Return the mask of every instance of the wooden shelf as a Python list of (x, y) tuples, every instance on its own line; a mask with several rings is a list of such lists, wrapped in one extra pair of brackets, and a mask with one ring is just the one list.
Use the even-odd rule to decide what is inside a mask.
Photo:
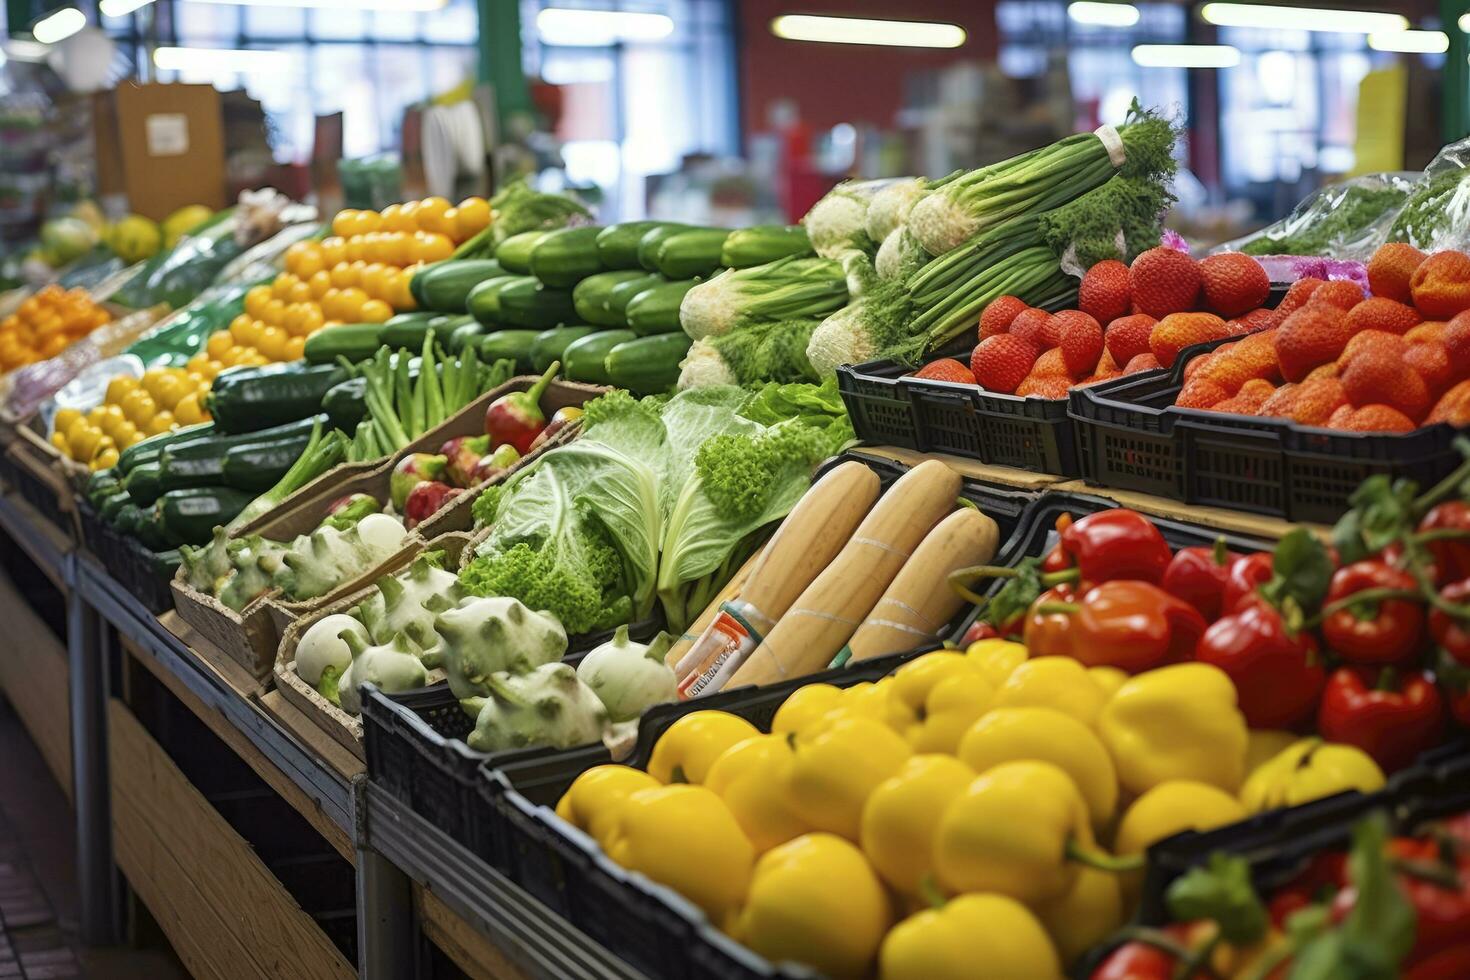
[(0, 652), (0, 686), (36, 744), (46, 764), (69, 799), (73, 792), (70, 722), (69, 668), (66, 647), (36, 615), (5, 574), (0, 571), (0, 622), (5, 626), (7, 640)]

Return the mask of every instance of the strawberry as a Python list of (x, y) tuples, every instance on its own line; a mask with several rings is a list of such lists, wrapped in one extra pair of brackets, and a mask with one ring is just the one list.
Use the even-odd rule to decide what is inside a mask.
[(1072, 375), (1068, 369), (1061, 348), (1052, 348), (1041, 353), (1030, 372), (1030, 377), (1062, 377), (1071, 379)]
[(1359, 408), (1352, 412), (1343, 428), (1350, 431), (1403, 433), (1414, 430), (1416, 426), (1412, 420), (1393, 407), (1381, 404), (1374, 404)]
[(1436, 398), (1456, 381), (1456, 373), (1448, 355), (1446, 346), (1435, 341), (1416, 344), (1410, 344), (1402, 356), (1405, 364), (1423, 379), (1431, 395)]
[(1227, 336), (1224, 321), (1214, 314), (1206, 313), (1174, 313), (1166, 316), (1156, 324), (1150, 336), (1150, 350), (1164, 367), (1172, 366), (1180, 351), (1189, 346)]
[(1430, 393), (1423, 379), (1405, 365), (1401, 358), (1383, 345), (1372, 345), (1358, 351), (1340, 377), (1341, 384), (1349, 402), (1360, 408), (1370, 405), (1388, 405), (1412, 419), (1422, 418), (1431, 407)]
[(1104, 349), (1104, 333), (1097, 320), (1087, 313), (1076, 310), (1067, 310), (1056, 314), (1054, 319), (1062, 325), (1060, 347), (1069, 374), (1076, 379), (1094, 373)]
[(1108, 325), (1105, 332), (1105, 345), (1116, 363), (1120, 365), (1125, 365), (1139, 354), (1149, 352), (1148, 339), (1157, 320), (1146, 314), (1134, 314), (1114, 319)]
[(1003, 295), (990, 302), (982, 312), (979, 321), (979, 339), (983, 340), (990, 336), (1006, 333), (1017, 316), (1028, 308), (1027, 304), (1015, 296)]
[(1425, 425), (1446, 422), (1458, 427), (1470, 425), (1470, 379), (1456, 384), (1441, 396), (1425, 419)]
[(1368, 330), (1351, 336), (1335, 363), (1335, 368), (1340, 376), (1358, 355), (1369, 350), (1382, 351), (1384, 356), (1397, 360), (1401, 358), (1409, 346), (1407, 342), (1397, 334), (1378, 330)]
[(1276, 331), (1275, 344), (1283, 376), (1289, 381), (1301, 381), (1313, 367), (1336, 360), (1346, 345), (1349, 335), (1345, 329), (1342, 311), (1330, 304), (1310, 305), (1290, 314)]
[(1163, 367), (1152, 353), (1145, 352), (1136, 355), (1126, 363), (1121, 374), (1129, 375), (1145, 371), (1158, 369)]
[(1078, 306), (1081, 312), (1087, 313), (1100, 323), (1108, 323), (1127, 314), (1131, 304), (1131, 295), (1128, 266), (1118, 260), (1105, 260), (1092, 266), (1082, 277), (1078, 293)]
[(1470, 256), (1460, 251), (1450, 250), (1432, 254), (1418, 265), (1411, 276), (1410, 285), (1414, 305), (1427, 319), (1447, 319), (1470, 308)]
[(1233, 399), (1240, 404), (1240, 413), (1245, 414), (1252, 414), (1275, 393), (1276, 387), (1269, 381), (1258, 377), (1245, 382)]
[(1040, 352), (1036, 345), (1014, 334), (1002, 334), (985, 339), (978, 344), (972, 353), (970, 367), (977, 383), (987, 390), (1012, 394), (1030, 372)]
[(1211, 380), (1197, 378), (1185, 384), (1176, 398), (1175, 405), (1182, 408), (1207, 409), (1230, 396), (1229, 392), (1219, 384)]
[(1343, 384), (1335, 378), (1304, 382), (1300, 385), (1287, 417), (1301, 425), (1324, 426), (1335, 410), (1348, 402)]
[(1446, 325), (1439, 338), (1447, 350), (1451, 363), (1460, 372), (1470, 370), (1470, 312), (1456, 314)]
[(1236, 252), (1225, 252), (1207, 257), (1199, 263), (1199, 272), (1205, 307), (1223, 317), (1235, 317), (1257, 308), (1267, 299), (1270, 291), (1270, 280), (1263, 266), (1251, 256)]
[(1217, 352), (1208, 352), (1190, 359), (1185, 363), (1181, 377), (1182, 381), (1186, 383), (1215, 359)]
[(1129, 279), (1133, 302), (1140, 311), (1159, 318), (1193, 309), (1199, 295), (1201, 283), (1198, 264), (1188, 255), (1171, 248), (1161, 246), (1144, 251), (1134, 260), (1129, 272)]
[(911, 377), (933, 380), (970, 384), (975, 384), (975, 377), (968, 367), (958, 360), (951, 358), (943, 358), (925, 365), (918, 371), (914, 373)]
[(1288, 383), (1280, 387), (1260, 405), (1256, 412), (1257, 416), (1270, 417), (1284, 417), (1290, 414), (1301, 385)]
[(1121, 368), (1109, 350), (1105, 347), (1094, 370), (1094, 375), (1102, 375), (1107, 374), (1116, 375), (1121, 373)]
[(1317, 380), (1328, 379), (1337, 379), (1339, 375), (1337, 364), (1336, 362), (1330, 362), (1312, 369), (1303, 380), (1303, 383)]
[(1009, 334), (1025, 340), (1044, 351), (1059, 346), (1061, 337), (1061, 328), (1051, 313), (1040, 309), (1028, 308), (1017, 315), (1010, 325)]
[(1057, 399), (1066, 398), (1071, 385), (1070, 379), (1065, 376), (1036, 376), (1032, 375), (1023, 380), (1014, 394), (1021, 397), (1037, 397), (1047, 399)]
[(1244, 383), (1254, 378), (1250, 364), (1241, 357), (1217, 355), (1195, 373), (1191, 380), (1197, 379), (1208, 380), (1217, 384), (1232, 396), (1239, 392)]
[(1412, 307), (1391, 299), (1375, 297), (1361, 301), (1349, 310), (1346, 319), (1347, 328), (1354, 334), (1364, 330), (1380, 330), (1402, 335), (1422, 321), (1418, 311)]
[(1349, 404), (1344, 404), (1334, 411), (1326, 424), (1325, 428), (1341, 429), (1345, 429), (1351, 420), (1352, 416), (1356, 409)]
[(1248, 335), (1277, 326), (1282, 318), (1276, 310), (1261, 308), (1250, 311), (1239, 317), (1227, 321), (1227, 325), (1232, 335)]
[(1243, 415), (1254, 415), (1255, 405), (1237, 395), (1217, 403), (1210, 407), (1210, 411), (1223, 413)]
[(1445, 332), (1448, 326), (1446, 321), (1435, 320), (1433, 321), (1426, 321), (1412, 328), (1404, 334), (1405, 339), (1412, 344), (1424, 342), (1443, 342)]
[(1367, 265), (1367, 274), (1371, 293), (1375, 296), (1407, 304), (1412, 302), (1411, 280), (1414, 272), (1426, 257), (1425, 253), (1408, 244), (1395, 242), (1382, 245), (1374, 253)]
[(1313, 292), (1326, 281), (1313, 277), (1307, 277), (1297, 280), (1292, 284), (1276, 309), (1279, 319), (1278, 323), (1306, 304)]
[(1313, 290), (1305, 306), (1319, 306), (1323, 304), (1329, 304), (1343, 311), (1350, 310), (1364, 299), (1362, 288), (1354, 282), (1346, 280), (1332, 280)]

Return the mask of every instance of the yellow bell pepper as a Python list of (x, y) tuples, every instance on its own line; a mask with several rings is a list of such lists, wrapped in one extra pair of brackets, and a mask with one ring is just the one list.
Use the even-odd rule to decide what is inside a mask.
[(727, 931), (746, 896), (755, 859), (755, 850), (722, 800), (708, 788), (692, 785), (675, 785), (635, 791), (624, 802), (605, 849), (611, 860), (675, 890), (701, 908), (716, 926)]
[(965, 655), (976, 662), (982, 669), (994, 688), (1003, 684), (1013, 671), (1028, 658), (1028, 650), (1022, 643), (996, 638), (990, 638), (974, 642), (966, 648)]
[(645, 772), (624, 765), (600, 765), (592, 768), (579, 775), (558, 802), (555, 809), (558, 816), (585, 832), (606, 850), (608, 839), (615, 825), (617, 815), (623, 803), (635, 792), (645, 789), (657, 788), (660, 784)]
[(1120, 823), (1115, 840), (1115, 849), (1119, 855), (1139, 854), (1158, 841), (1186, 830), (1206, 830), (1236, 822), (1245, 818), (1245, 810), (1234, 797), (1214, 786), (1203, 783), (1179, 780), (1162, 783), (1139, 797), (1126, 811)]
[(1117, 930), (1124, 920), (1123, 898), (1118, 874), (1084, 865), (1079, 867), (1073, 887), (1058, 899), (1038, 905), (1036, 912), (1055, 945), (1064, 963), (1071, 963)]
[(791, 759), (776, 775), (791, 809), (813, 828), (838, 834), (854, 842), (859, 841), (861, 813), (868, 797), (876, 786), (897, 772), (912, 754), (906, 741), (889, 727), (868, 718), (843, 716), (796, 736)]
[(1294, 806), (1351, 789), (1366, 793), (1382, 788), (1385, 782), (1384, 774), (1372, 758), (1358, 748), (1343, 744), (1327, 743), (1316, 736), (1296, 742), (1256, 769), (1247, 779), (1240, 793), (1241, 802), (1250, 814), (1285, 806)]
[(897, 774), (879, 784), (870, 795), (862, 813), (861, 844), (873, 865), (887, 883), (908, 896), (919, 896), (921, 883), (933, 872), (934, 833), (941, 815), (947, 805), (970, 785), (976, 774), (970, 767), (949, 755), (914, 755)]
[(892, 716), (910, 719), (899, 730), (916, 752), (953, 754), (961, 736), (987, 709), (994, 695), (994, 688), (979, 665), (966, 655), (947, 651), (938, 651), (918, 658), (899, 668), (892, 677), (889, 699), (896, 704)]
[(707, 710), (693, 712), (677, 720), (660, 736), (653, 749), (647, 772), (661, 783), (685, 783), (702, 784), (710, 767), (723, 752), (739, 742), (762, 733), (743, 718), (726, 712)]
[(1301, 736), (1297, 733), (1283, 730), (1265, 729), (1253, 729), (1248, 732), (1248, 738), (1245, 769), (1247, 781), (1258, 768), (1301, 740)]
[(894, 927), (883, 942), (880, 957), (880, 980), (970, 980), (979, 976), (1001, 980), (1050, 980), (1061, 977), (1061, 964), (1055, 947), (1035, 915), (1022, 904), (1001, 894), (965, 894), (936, 909), (919, 912)]
[(883, 886), (860, 850), (849, 842), (830, 834), (811, 832), (764, 853), (755, 867), (747, 901), (730, 933), (735, 939), (773, 962), (789, 960), (806, 964), (820, 973), (835, 978), (860, 978), (869, 975), (873, 960), (892, 921), (891, 905)]
[(992, 703), (992, 707), (1048, 707), (1061, 711), (1089, 726), (1095, 722), (1106, 700), (1104, 693), (1089, 676), (1087, 669), (1077, 659), (1061, 656), (1045, 656), (1028, 660), (1016, 667), (998, 690)]
[(1109, 858), (1096, 852), (1084, 800), (1067, 773), (1051, 763), (1027, 760), (1003, 763), (980, 775), (943, 810), (936, 833), (934, 849), (935, 873), (941, 885), (953, 892), (996, 892), (1030, 905), (1055, 900), (1073, 888), (1080, 860), (1109, 866)]
[(791, 694), (777, 710), (772, 720), (771, 731), (776, 734), (794, 734), (799, 733), (831, 711), (837, 708), (844, 696), (843, 689), (830, 684), (817, 683), (801, 687)]
[(1049, 707), (996, 708), (981, 718), (965, 733), (958, 746), (958, 757), (979, 775), (1002, 763), (1029, 759), (1053, 763), (1070, 777), (1084, 798), (1093, 827), (1102, 827), (1112, 818), (1118, 799), (1117, 777), (1111, 757), (1093, 730), (1072, 716)]
[(897, 683), (896, 676), (887, 676), (875, 683), (862, 682), (846, 689), (842, 699), (835, 712), (829, 714), (827, 721), (839, 716), (871, 718), (901, 733), (915, 721), (914, 711), (902, 700), (893, 696)]
[(1087, 674), (1108, 699), (1128, 680), (1129, 675), (1119, 668), (1107, 666), (1095, 666), (1088, 668)]
[(709, 769), (703, 785), (722, 798), (759, 854), (805, 833), (811, 829), (792, 809), (774, 775), (790, 763), (792, 750), (790, 737), (780, 734), (755, 736), (736, 744), (721, 755)]
[(1114, 760), (1122, 787), (1137, 795), (1170, 780), (1191, 780), (1212, 784), (1232, 794), (1238, 790), (1243, 779), (1248, 735), (1244, 717), (1236, 706), (1235, 685), (1223, 671), (1209, 664), (1185, 662), (1138, 674), (1123, 685), (1103, 709), (1097, 727)]

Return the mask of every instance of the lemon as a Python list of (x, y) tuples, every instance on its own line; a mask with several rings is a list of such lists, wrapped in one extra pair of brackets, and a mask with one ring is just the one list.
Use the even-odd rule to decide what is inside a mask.
[(185, 235), (212, 217), (213, 213), (210, 208), (200, 205), (188, 205), (177, 210), (168, 216), (162, 224), (162, 233), (165, 245), (172, 247)]
[(163, 232), (157, 224), (142, 215), (130, 214), (113, 225), (108, 234), (107, 243), (114, 253), (125, 262), (131, 264), (148, 259), (158, 252), (163, 243)]

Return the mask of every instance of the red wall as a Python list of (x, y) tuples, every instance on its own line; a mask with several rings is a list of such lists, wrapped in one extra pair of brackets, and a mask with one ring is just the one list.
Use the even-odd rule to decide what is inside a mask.
[[(803, 122), (818, 129), (844, 122), (892, 126), (895, 113), (901, 107), (904, 77), (913, 72), (937, 68), (957, 61), (993, 58), (997, 47), (992, 0), (753, 0), (737, 0), (742, 120), (746, 134), (768, 131), (768, 105), (780, 98), (796, 99)], [(927, 49), (799, 42), (778, 38), (770, 32), (770, 21), (778, 15), (796, 13), (939, 21), (958, 24), (967, 31), (967, 42), (956, 49)]]

